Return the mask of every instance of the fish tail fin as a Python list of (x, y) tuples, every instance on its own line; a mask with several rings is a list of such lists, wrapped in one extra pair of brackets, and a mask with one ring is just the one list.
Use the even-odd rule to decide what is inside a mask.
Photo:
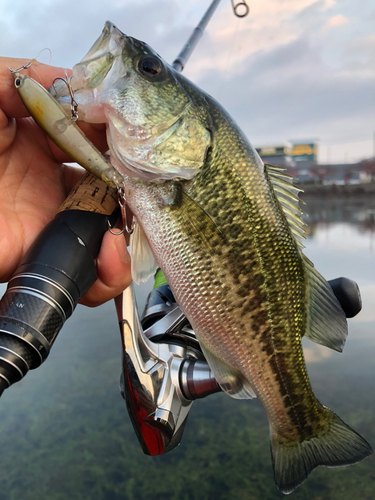
[(323, 417), (326, 429), (324, 434), (308, 437), (295, 443), (279, 436), (271, 430), (271, 451), (276, 485), (285, 495), (290, 493), (305, 480), (314, 469), (319, 466), (338, 467), (354, 464), (370, 456), (372, 452), (371, 446), (357, 433), (347, 425), (335, 414), (327, 408), (323, 407), (325, 411)]

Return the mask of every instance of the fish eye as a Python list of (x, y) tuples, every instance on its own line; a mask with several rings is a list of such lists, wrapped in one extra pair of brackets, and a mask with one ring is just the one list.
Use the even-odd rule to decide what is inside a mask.
[(141, 73), (147, 76), (151, 76), (152, 77), (157, 75), (161, 72), (162, 68), (162, 65), (159, 59), (153, 56), (145, 56), (139, 61), (138, 66), (139, 69)]

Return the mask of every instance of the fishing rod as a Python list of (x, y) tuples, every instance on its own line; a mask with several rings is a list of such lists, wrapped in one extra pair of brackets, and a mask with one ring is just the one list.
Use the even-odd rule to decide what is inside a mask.
[[(47, 357), (53, 343), (66, 320), (70, 317), (79, 301), (97, 279), (95, 261), (109, 223), (113, 225), (118, 216), (117, 191), (87, 173), (70, 194), (56, 216), (38, 237), (9, 282), (7, 290), (0, 302), (0, 392), (21, 379), (31, 369), (37, 368)], [(155, 455), (169, 451), (179, 444), (192, 402), (220, 390), (205, 359), (191, 326), (176, 302), (163, 274), (159, 270), (155, 279), (154, 289), (149, 296), (145, 312), (141, 321), (132, 287), (127, 288), (116, 301), (124, 353), (123, 372), (120, 384), (136, 434), (145, 453)], [(175, 61), (177, 72), (182, 70), (213, 14), (220, 0), (214, 0)], [(337, 285), (331, 284), (346, 314), (350, 315), (350, 308), (345, 308), (345, 301), (358, 312), (360, 305), (358, 290), (354, 282), (340, 278)], [(248, 4), (241, 2), (236, 4), (232, 1), (232, 6), (236, 15), (241, 17), (235, 9)], [(15, 86), (22, 86), (22, 79), (15, 73)], [(39, 92), (47, 92), (39, 86)], [(337, 295), (337, 290), (341, 291), (341, 297)]]
[[(192, 33), (185, 45), (172, 64), (172, 67), (179, 72), (182, 71), (195, 48), (203, 35), (205, 29), (213, 15), (221, 0), (213, 0), (213, 1)], [(246, 2), (242, 1), (235, 3), (231, 0), (234, 14), (238, 17), (243, 17), (247, 16), (250, 10)], [(244, 10), (241, 11), (242, 7)]]

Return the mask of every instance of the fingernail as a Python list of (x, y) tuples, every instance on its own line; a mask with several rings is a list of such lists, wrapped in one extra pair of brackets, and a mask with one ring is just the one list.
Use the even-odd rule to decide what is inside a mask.
[(124, 263), (129, 264), (130, 262), (130, 257), (129, 253), (127, 249), (126, 241), (124, 235), (120, 235), (115, 237), (115, 243), (116, 249), (121, 259)]

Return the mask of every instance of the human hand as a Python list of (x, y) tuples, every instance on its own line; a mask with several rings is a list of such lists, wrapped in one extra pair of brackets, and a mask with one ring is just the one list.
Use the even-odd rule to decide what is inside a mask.
[[(41, 231), (54, 217), (63, 201), (80, 178), (83, 171), (63, 163), (73, 161), (54, 144), (29, 116), (19, 97), (14, 85), (13, 76), (7, 67), (17, 68), (30, 61), (21, 59), (0, 58), (0, 220), (1, 234), (0, 257), (0, 281), (8, 281), (16, 270), (23, 257)], [(125, 239), (113, 236), (108, 231), (104, 237), (100, 252), (97, 259), (97, 267), (98, 279), (81, 301), (84, 305), (93, 306), (99, 305), (116, 296), (131, 283), (130, 258), (127, 251)], [(65, 77), (65, 70), (35, 62), (23, 72), (49, 89), (55, 77)], [(107, 150), (104, 125), (80, 124), (85, 133), (102, 152)]]

